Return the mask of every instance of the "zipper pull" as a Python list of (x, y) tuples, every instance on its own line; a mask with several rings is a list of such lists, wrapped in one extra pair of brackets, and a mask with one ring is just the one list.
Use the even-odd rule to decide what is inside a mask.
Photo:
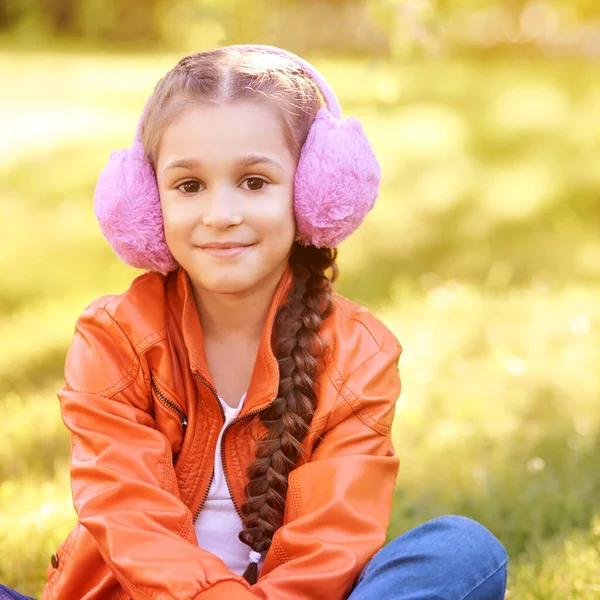
[(188, 423), (187, 419), (184, 414), (181, 419), (182, 426), (183, 432), (184, 437), (185, 435)]

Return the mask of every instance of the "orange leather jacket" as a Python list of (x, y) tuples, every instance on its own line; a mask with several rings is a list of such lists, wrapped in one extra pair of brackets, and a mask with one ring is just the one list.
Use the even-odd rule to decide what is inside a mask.
[[(318, 406), (303, 445), (307, 454), (290, 474), (283, 525), (276, 532), (255, 585), (229, 570), (220, 558), (198, 546), (193, 524), (208, 493), (213, 475), (215, 447), (225, 419), (207, 366), (201, 327), (188, 274), (181, 268), (166, 276), (148, 272), (135, 278), (125, 293), (95, 300), (79, 317), (65, 367), (65, 384), (58, 393), (63, 420), (71, 434), (71, 485), (78, 522), (51, 558), (42, 600), (288, 600), (345, 599), (366, 564), (385, 542), (399, 462), (390, 434), (396, 401), (401, 391), (398, 363), (402, 349), (396, 337), (366, 309), (334, 293), (334, 309), (323, 323), (321, 333), (328, 345), (317, 381)], [(254, 437), (267, 432), (257, 419), (248, 421), (277, 398), (279, 373), (270, 342), (276, 310), (285, 301), (293, 278), (288, 264), (273, 297), (243, 410), (228, 428), (222, 442), (222, 461), (232, 498), (238, 513), (244, 500), (247, 467), (254, 459)]]

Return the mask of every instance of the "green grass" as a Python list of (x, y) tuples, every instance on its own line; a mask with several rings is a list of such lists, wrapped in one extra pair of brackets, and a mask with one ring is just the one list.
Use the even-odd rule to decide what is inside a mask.
[[(388, 539), (440, 514), (462, 514), (479, 520), (502, 541), (510, 555), (508, 597), (528, 600), (591, 599), (600, 596), (600, 379), (598, 341), (600, 322), (600, 213), (598, 209), (600, 130), (600, 84), (593, 64), (517, 60), (513, 57), (397, 64), (314, 60), (337, 89), (346, 114), (360, 117), (383, 165), (382, 197), (364, 225), (341, 247), (339, 291), (372, 309), (388, 323), (405, 347), (401, 363), (403, 385), (393, 435), (402, 461)], [(94, 183), (112, 148), (128, 145), (146, 95), (175, 58), (0, 53), (3, 85), (0, 157), (0, 338), (0, 532), (0, 582), (31, 595), (40, 595), (49, 557), (75, 521), (68, 476), (69, 435), (61, 420), (56, 395), (76, 318), (93, 297), (123, 290), (137, 273), (118, 262), (100, 233), (91, 208)]]

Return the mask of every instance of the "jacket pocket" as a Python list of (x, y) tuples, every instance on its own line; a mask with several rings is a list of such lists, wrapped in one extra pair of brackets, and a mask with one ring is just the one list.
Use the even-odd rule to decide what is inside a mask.
[(157, 429), (163, 433), (169, 440), (174, 458), (179, 454), (187, 428), (187, 417), (184, 410), (164, 383), (156, 374), (151, 372), (151, 385), (154, 402), (154, 410)]

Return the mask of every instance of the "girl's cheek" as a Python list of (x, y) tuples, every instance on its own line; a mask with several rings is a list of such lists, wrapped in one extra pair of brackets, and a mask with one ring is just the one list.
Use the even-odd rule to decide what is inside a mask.
[(284, 226), (289, 222), (294, 222), (293, 202), (291, 198), (277, 197), (265, 201), (260, 203), (256, 203), (248, 212), (248, 216), (258, 223), (262, 223), (265, 229)]
[(184, 229), (194, 226), (201, 217), (201, 212), (198, 210), (199, 206), (198, 204), (187, 203), (172, 201), (174, 202), (165, 202), (162, 207), (163, 219), (165, 223), (165, 228)]

